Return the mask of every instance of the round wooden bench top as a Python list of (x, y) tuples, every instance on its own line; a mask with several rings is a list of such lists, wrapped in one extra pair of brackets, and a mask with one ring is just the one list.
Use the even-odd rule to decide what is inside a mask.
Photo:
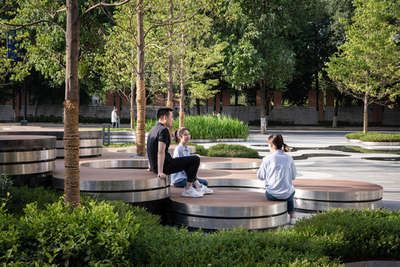
[(238, 190), (228, 190), (214, 189), (214, 193), (209, 195), (205, 195), (201, 198), (192, 198), (182, 197), (183, 188), (170, 187), (170, 199), (171, 203), (170, 207), (175, 223), (195, 228), (210, 229), (231, 229), (239, 227), (243, 227), (247, 229), (265, 229), (278, 227), (287, 223), (287, 205), (286, 201), (268, 201), (263, 193), (242, 191)]
[(382, 199), (383, 192), (383, 188), (376, 184), (365, 182), (341, 180), (324, 180), (302, 179), (294, 180), (294, 185), (296, 189), (295, 198), (301, 199), (318, 200), (323, 201), (350, 202), (373, 201)]
[(33, 136), (27, 135), (0, 135), (0, 152), (17, 151), (27, 151), (38, 150), (55, 149), (56, 145), (56, 138), (51, 136), (45, 136), (37, 135)]
[[(64, 129), (62, 128), (52, 128), (32, 127), (26, 127), (22, 128), (13, 128), (10, 130), (0, 130), (0, 136), (3, 135), (35, 135), (54, 136), (58, 139), (56, 140), (62, 140), (64, 135)], [(101, 139), (102, 137), (102, 132), (101, 130), (81, 129), (79, 131), (80, 139)]]

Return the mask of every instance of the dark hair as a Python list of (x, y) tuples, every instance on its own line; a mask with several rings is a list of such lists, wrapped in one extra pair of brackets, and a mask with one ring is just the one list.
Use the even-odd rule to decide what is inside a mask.
[(189, 133), (189, 129), (183, 127), (178, 129), (174, 132), (175, 143), (176, 141), (177, 145), (180, 141), (180, 138), (179, 137), (183, 135), (184, 131), (188, 131)]
[(157, 115), (157, 120), (158, 120), (164, 116), (164, 115), (168, 116), (169, 113), (173, 111), (171, 108), (160, 108), (159, 110), (158, 108)]
[(289, 146), (288, 146), (284, 143), (282, 135), (278, 134), (275, 135), (272, 135), (268, 137), (268, 143), (269, 141), (272, 142), (270, 143), (275, 145), (277, 149), (283, 149), (285, 152), (289, 152), (290, 150)]

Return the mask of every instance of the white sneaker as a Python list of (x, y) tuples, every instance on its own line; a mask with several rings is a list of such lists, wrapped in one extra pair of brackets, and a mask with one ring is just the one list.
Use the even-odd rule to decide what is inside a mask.
[(202, 195), (210, 194), (214, 193), (214, 191), (206, 186), (202, 184), (201, 186), (196, 188), (196, 189), (198, 192), (202, 192), (204, 194)]
[(296, 218), (290, 218), (290, 224), (293, 225), (296, 223)]
[(183, 197), (187, 197), (196, 198), (203, 197), (203, 193), (196, 190), (195, 188), (191, 187), (188, 189), (185, 188), (182, 194)]

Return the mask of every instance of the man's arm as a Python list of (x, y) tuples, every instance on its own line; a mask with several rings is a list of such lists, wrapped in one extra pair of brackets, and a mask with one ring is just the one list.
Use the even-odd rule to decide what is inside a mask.
[(163, 169), (164, 165), (165, 155), (166, 143), (159, 141), (158, 142), (158, 150), (157, 159), (158, 173), (158, 177), (163, 178), (163, 179), (166, 178), (166, 174), (163, 173)]

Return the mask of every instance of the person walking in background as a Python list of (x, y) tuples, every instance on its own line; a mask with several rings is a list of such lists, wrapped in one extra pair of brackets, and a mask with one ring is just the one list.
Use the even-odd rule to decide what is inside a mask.
[[(190, 150), (187, 144), (190, 140), (190, 131), (186, 128), (181, 128), (176, 130), (174, 136), (175, 134), (175, 140), (177, 145), (175, 149), (173, 154), (173, 158), (177, 158), (181, 157), (190, 156)], [(182, 171), (177, 173), (173, 173), (171, 176), (171, 180), (172, 184), (176, 187), (187, 187), (187, 177), (186, 172)], [(212, 194), (213, 190), (207, 187), (209, 182), (207, 180), (196, 177), (195, 182), (194, 180), (193, 185), (197, 191), (203, 194)]]
[(266, 194), (266, 199), (273, 201), (282, 200), (287, 201), (287, 208), (290, 218), (290, 224), (295, 224), (296, 218), (294, 203), (294, 199), (295, 189), (292, 182), (296, 176), (296, 170), (293, 158), (284, 152), (289, 152), (289, 147), (284, 143), (282, 135), (278, 134), (277, 135), (273, 135), (268, 138), (268, 144), (272, 153), (271, 155), (264, 157), (263, 161), (257, 173), (257, 177), (261, 180), (265, 180)]
[(195, 189), (192, 185), (196, 178), (198, 169), (200, 164), (200, 158), (197, 156), (187, 156), (176, 158), (172, 158), (168, 151), (169, 146), (171, 142), (170, 135), (168, 127), (172, 127), (173, 121), (172, 108), (160, 108), (157, 112), (157, 117), (158, 121), (154, 127), (150, 131), (147, 138), (147, 152), (150, 168), (150, 170), (156, 174), (160, 179), (166, 179), (166, 175), (183, 171), (186, 173), (187, 179), (187, 184), (181, 196), (195, 198), (204, 196), (203, 194)]
[(112, 128), (118, 127), (117, 126), (118, 116), (117, 112), (117, 108), (114, 106), (113, 110), (111, 114), (111, 118)]

